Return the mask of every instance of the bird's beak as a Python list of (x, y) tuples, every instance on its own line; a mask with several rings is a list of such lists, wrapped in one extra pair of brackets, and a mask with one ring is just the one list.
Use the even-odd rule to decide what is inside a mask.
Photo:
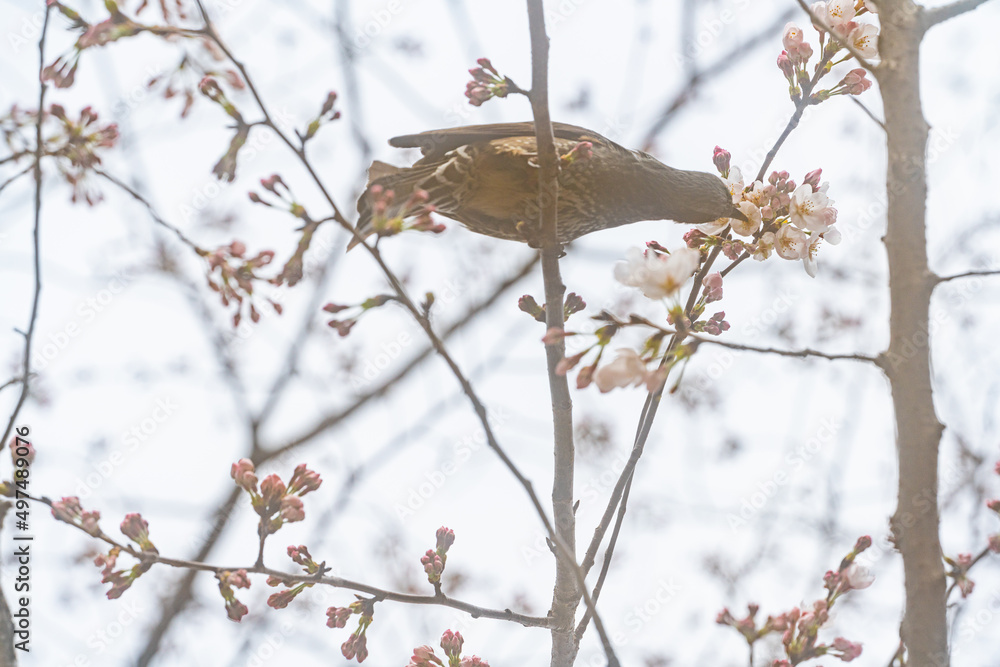
[(738, 219), (745, 222), (749, 222), (748, 218), (736, 207), (734, 205), (729, 212), (728, 217)]

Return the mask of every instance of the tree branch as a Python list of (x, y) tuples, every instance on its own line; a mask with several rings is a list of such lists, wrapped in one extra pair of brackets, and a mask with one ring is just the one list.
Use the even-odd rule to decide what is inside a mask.
[(30, 392), (30, 381), (34, 374), (31, 371), (31, 353), (34, 333), (38, 314), (42, 284), (41, 280), (40, 235), (42, 199), (42, 177), (41, 160), (45, 151), (42, 134), (43, 110), (48, 86), (42, 76), (42, 72), (45, 66), (45, 45), (51, 6), (47, 3), (38, 44), (39, 61), (38, 74), (39, 87), (38, 106), (35, 127), (35, 137), (36, 143), (34, 151), (33, 171), (35, 182), (34, 206), (33, 242), (34, 291), (28, 327), (24, 334), (25, 344), (22, 364), (23, 364), (21, 391), (0, 441), (0, 448), (6, 444), (19, 414)]
[(786, 350), (775, 348), (753, 346), (700, 336), (695, 334), (688, 334), (689, 338), (694, 339), (699, 344), (710, 344), (728, 348), (733, 350), (755, 352), (797, 358), (820, 358), (830, 360), (851, 360), (871, 363), (879, 366), (883, 363), (880, 358), (861, 354), (834, 354), (817, 351), (808, 348), (800, 350)]
[(923, 9), (921, 24), (924, 31), (938, 24), (976, 9), (988, 0), (958, 0), (950, 4), (932, 8)]
[(979, 270), (975, 271), (970, 271), (948, 276), (935, 276), (933, 280), (935, 284), (939, 284), (953, 280), (971, 277), (991, 277), (1000, 276), (1000, 270)]
[[(167, 557), (154, 552), (136, 550), (132, 545), (120, 543), (101, 531), (98, 535), (92, 535), (79, 524), (63, 522), (127, 554), (140, 561), (164, 565), (192, 572), (203, 571), (217, 573), (228, 571), (244, 570), (248, 573), (260, 574), (277, 577), (284, 582), (321, 584), (355, 591), (373, 596), (376, 601), (390, 601), (418, 605), (434, 605), (453, 608), (468, 613), (475, 618), (489, 618), (516, 622), (526, 627), (549, 628), (552, 622), (549, 617), (537, 617), (516, 613), (508, 609), (500, 610), (483, 607), (449, 597), (441, 593), (434, 595), (419, 595), (400, 593), (344, 578), (304, 573), (289, 573), (265, 566), (259, 561), (252, 566), (229, 566), (215, 565), (195, 560), (187, 560)], [(49, 499), (24, 495), (23, 497), (53, 507)], [(240, 496), (240, 489), (235, 490)]]

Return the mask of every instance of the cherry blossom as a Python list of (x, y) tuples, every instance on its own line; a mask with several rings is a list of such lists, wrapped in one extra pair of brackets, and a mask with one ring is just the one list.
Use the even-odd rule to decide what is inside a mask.
[(848, 36), (848, 41), (860, 55), (867, 59), (878, 57), (877, 45), (878, 37), (878, 28), (871, 24), (857, 24)]
[(751, 236), (760, 228), (762, 220), (761, 210), (750, 201), (741, 201), (736, 207), (746, 216), (747, 220), (730, 219), (729, 223), (735, 233), (745, 236)]
[(700, 251), (685, 247), (677, 249), (665, 256), (632, 248), (627, 252), (626, 259), (615, 266), (614, 277), (622, 284), (639, 288), (646, 297), (653, 299), (662, 299), (676, 294), (700, 264)]
[(792, 223), (800, 229), (821, 233), (827, 231), (836, 220), (837, 211), (832, 206), (832, 200), (825, 194), (829, 184), (824, 184), (815, 192), (810, 184), (806, 183), (796, 188), (791, 197), (789, 215)]
[(635, 351), (626, 347), (617, 351), (617, 358), (609, 364), (600, 367), (594, 375), (594, 382), (602, 393), (606, 393), (618, 387), (638, 386), (646, 382), (649, 373), (646, 368), (645, 364)]
[(854, 0), (830, 0), (826, 5), (827, 24), (837, 32), (844, 29), (854, 18), (856, 13)]
[(775, 234), (772, 232), (765, 232), (758, 240), (757, 244), (752, 256), (755, 261), (763, 261), (769, 258), (774, 248), (775, 240)]

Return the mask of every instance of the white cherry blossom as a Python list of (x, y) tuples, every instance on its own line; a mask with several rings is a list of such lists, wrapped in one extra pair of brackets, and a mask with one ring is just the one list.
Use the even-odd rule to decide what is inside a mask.
[(800, 229), (790, 224), (786, 224), (781, 227), (775, 236), (774, 248), (778, 255), (784, 259), (792, 260), (801, 259), (808, 254), (809, 241), (807, 235)]
[(674, 295), (684, 284), (700, 264), (700, 252), (695, 249), (684, 247), (675, 250), (665, 257), (652, 252), (644, 252), (637, 248), (628, 249), (625, 260), (616, 264), (614, 272), (615, 279), (623, 284), (639, 288), (646, 297), (653, 299), (661, 299)]
[(858, 24), (851, 32), (848, 37), (848, 42), (866, 59), (871, 59), (878, 56), (877, 46), (878, 40), (878, 29), (875, 25), (869, 24)]
[(832, 202), (826, 194), (827, 184), (823, 184), (818, 191), (814, 192), (811, 185), (802, 183), (792, 194), (789, 209), (789, 216), (793, 224), (803, 230), (822, 233), (828, 230), (836, 221), (837, 211), (832, 206)]

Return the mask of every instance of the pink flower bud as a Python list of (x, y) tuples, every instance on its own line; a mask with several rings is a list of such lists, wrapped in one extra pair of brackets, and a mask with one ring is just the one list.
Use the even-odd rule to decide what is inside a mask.
[(267, 601), (267, 605), (275, 609), (281, 609), (285, 608), (293, 601), (297, 594), (296, 589), (286, 589), (286, 590), (275, 593), (270, 596)]
[(305, 518), (303, 502), (300, 497), (292, 495), (287, 495), (281, 498), (280, 507), (280, 515), (283, 520), (287, 522), (295, 522), (303, 520)]
[(860, 656), (862, 652), (862, 648), (861, 644), (851, 642), (842, 637), (837, 637), (832, 644), (833, 649), (841, 652), (840, 659), (845, 662), (849, 662)]
[(305, 464), (300, 464), (295, 469), (288, 485), (288, 493), (297, 493), (300, 497), (319, 488), (322, 482), (320, 475), (317, 472), (309, 470)]
[(446, 553), (453, 544), (455, 540), (455, 532), (448, 528), (443, 526), (436, 531), (436, 549), (438, 553)]
[(257, 489), (257, 478), (255, 474), (254, 464), (248, 459), (244, 458), (231, 465), (231, 477), (235, 480), (236, 485), (248, 492), (255, 493)]
[(785, 27), (782, 39), (782, 43), (784, 48), (789, 51), (793, 50), (803, 43), (803, 35), (802, 30), (792, 23), (788, 23)]
[(446, 655), (450, 658), (455, 657), (459, 657), (461, 653), (464, 640), (461, 634), (447, 629), (442, 636), (440, 644)]
[(137, 513), (131, 513), (126, 515), (120, 526), (121, 532), (127, 537), (140, 545), (148, 543), (149, 534), (148, 533), (148, 523)]
[(286, 489), (285, 485), (277, 475), (271, 474), (264, 479), (260, 485), (260, 491), (264, 504), (267, 506), (277, 507), (282, 498), (286, 494)]
[(331, 628), (344, 628), (352, 613), (352, 612), (349, 608), (331, 607), (327, 609), (326, 613), (328, 617), (327, 626)]
[(713, 162), (719, 172), (723, 175), (727, 175), (730, 169), (731, 159), (731, 153), (716, 145), (713, 155)]
[(859, 95), (870, 88), (872, 84), (870, 80), (866, 78), (867, 72), (862, 68), (857, 68), (847, 73), (839, 85), (844, 87), (845, 93), (853, 95)]
[(803, 179), (803, 184), (809, 184), (812, 188), (814, 193), (819, 190), (820, 179), (822, 174), (822, 169), (820, 168), (807, 173)]
[(791, 80), (794, 74), (794, 66), (789, 56), (788, 52), (783, 50), (779, 55), (776, 63), (779, 69), (787, 79)]
[(78, 497), (63, 497), (60, 501), (56, 501), (52, 505), (51, 513), (55, 519), (68, 523), (73, 523), (80, 518), (82, 510)]

